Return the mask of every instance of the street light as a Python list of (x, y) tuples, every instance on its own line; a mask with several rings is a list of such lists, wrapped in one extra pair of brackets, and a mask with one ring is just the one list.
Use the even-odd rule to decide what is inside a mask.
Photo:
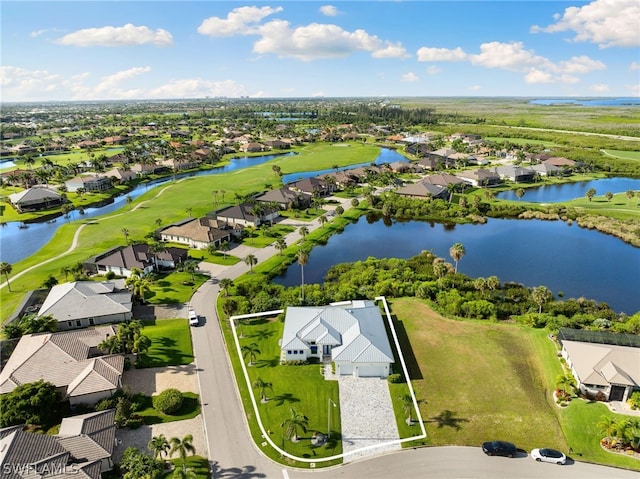
[(327, 442), (328, 440), (329, 442), (331, 429), (330, 430), (331, 418), (331, 406), (332, 404), (334, 408), (337, 407), (336, 403), (330, 398), (328, 398), (328, 426), (327, 431), (328, 429), (327, 438)]

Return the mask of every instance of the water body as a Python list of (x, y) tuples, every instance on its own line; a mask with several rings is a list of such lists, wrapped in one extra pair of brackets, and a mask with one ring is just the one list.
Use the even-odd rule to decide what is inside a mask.
[[(459, 263), (459, 271), (471, 277), (485, 277), (496, 275), (504, 282), (518, 282), (530, 287), (545, 285), (555, 294), (563, 292), (565, 298), (584, 297), (608, 303), (615, 311), (632, 314), (640, 310), (640, 250), (629, 245), (614, 237), (557, 221), (491, 219), (484, 225), (466, 225), (445, 226), (441, 224), (415, 221), (394, 223), (389, 227), (381, 220), (369, 224), (364, 216), (357, 222), (346, 227), (343, 233), (331, 236), (326, 245), (314, 247), (304, 271), (306, 283), (322, 283), (329, 268), (335, 264), (364, 260), (369, 257), (383, 258), (390, 257), (409, 258), (427, 249), (450, 262), (449, 249), (457, 241), (465, 245), (466, 253)], [(299, 285), (301, 280), (300, 266), (296, 261), (275, 282), (286, 286)]]
[[(640, 191), (640, 179), (617, 177), (615, 178), (608, 178), (553, 185), (545, 185), (534, 188), (525, 188), (525, 194), (522, 199), (529, 202), (550, 203), (567, 201), (578, 198), (585, 198), (586, 193), (589, 189), (594, 188), (597, 196), (603, 196), (606, 192), (617, 193), (621, 193), (629, 190)], [(507, 200), (519, 200), (514, 190), (497, 193), (496, 198)], [(631, 204), (635, 205), (635, 201)]]
[[(287, 184), (311, 177), (322, 176), (327, 174), (336, 172), (336, 169), (330, 168), (332, 169), (327, 169), (295, 173), (284, 175), (282, 179), (283, 183)], [(377, 165), (381, 165), (386, 163), (403, 162), (410, 162), (407, 158), (394, 150), (382, 148), (380, 153), (373, 163)], [(339, 167), (337, 171), (342, 171), (359, 167), (370, 166), (372, 162), (366, 162), (343, 167)], [(340, 147), (336, 147), (337, 151)]]
[(278, 157), (293, 155), (295, 153), (287, 153), (283, 155), (272, 155), (253, 157), (243, 157), (231, 160), (229, 164), (218, 168), (180, 174), (155, 181), (151, 183), (141, 184), (128, 193), (115, 198), (113, 203), (101, 207), (91, 208), (85, 208), (85, 214), (81, 216), (77, 210), (71, 211), (69, 220), (59, 216), (54, 223), (39, 222), (29, 224), (29, 227), (24, 229), (20, 228), (20, 223), (12, 222), (0, 227), (0, 260), (13, 264), (32, 255), (49, 242), (59, 227), (67, 222), (82, 220), (114, 212), (126, 204), (126, 197), (129, 196), (134, 199), (151, 189), (175, 179), (196, 176), (201, 176), (226, 173), (246, 168), (264, 163)]
[(541, 105), (560, 105), (565, 104), (570, 105), (591, 106), (595, 107), (602, 106), (616, 107), (635, 106), (640, 106), (640, 98), (596, 98), (588, 99), (566, 98), (561, 98), (557, 99), (538, 99), (530, 101), (530, 104)]

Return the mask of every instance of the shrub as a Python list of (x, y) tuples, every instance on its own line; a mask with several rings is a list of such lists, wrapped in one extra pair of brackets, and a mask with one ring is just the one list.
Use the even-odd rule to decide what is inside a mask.
[(144, 419), (142, 418), (131, 418), (126, 421), (125, 426), (131, 429), (137, 429), (142, 425), (144, 424)]
[(594, 399), (597, 401), (603, 402), (607, 400), (606, 396), (605, 395), (602, 391), (598, 391), (596, 394)]
[(640, 409), (640, 391), (636, 391), (631, 394), (631, 395), (627, 401), (632, 410)]
[(115, 272), (113, 271), (109, 271), (105, 274), (105, 278), (108, 280), (114, 279), (116, 276)]
[(124, 370), (127, 371), (131, 369), (131, 362), (129, 358), (125, 358), (124, 361)]
[(393, 373), (395, 374), (390, 374), (387, 379), (388, 379), (388, 382), (391, 383), (395, 384), (404, 382), (402, 375), (403, 374), (397, 373)]
[(183, 395), (179, 390), (172, 388), (165, 390), (158, 395), (153, 397), (153, 405), (159, 412), (170, 415), (179, 410), (183, 401)]

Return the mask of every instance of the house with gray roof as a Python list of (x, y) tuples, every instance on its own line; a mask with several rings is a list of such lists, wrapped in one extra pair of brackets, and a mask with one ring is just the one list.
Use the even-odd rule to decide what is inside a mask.
[(33, 187), (20, 192), (11, 194), (8, 197), (11, 204), (18, 212), (35, 211), (57, 207), (63, 203), (63, 200), (61, 195), (55, 191), (44, 187)]
[(500, 176), (494, 171), (483, 168), (479, 168), (472, 170), (465, 170), (457, 173), (457, 176), (464, 181), (476, 187), (485, 187), (498, 185), (502, 182)]
[(80, 404), (94, 404), (101, 400), (110, 396), (123, 386), (121, 379), (124, 368), (124, 356), (119, 354), (103, 355), (98, 346), (101, 342), (116, 333), (114, 326), (105, 326), (97, 328), (55, 333), (42, 333), (23, 335), (0, 373), (0, 394), (11, 392), (19, 385), (43, 380), (55, 384), (64, 399), (68, 399), (71, 405)]
[(120, 279), (109, 281), (100, 282), (90, 281), (78, 281), (54, 285), (38, 312), (38, 316), (52, 315), (58, 324), (58, 330), (67, 330), (102, 324), (126, 321), (132, 319), (132, 292), (126, 288), (124, 280)]
[(429, 198), (435, 198), (446, 199), (448, 196), (448, 191), (446, 187), (422, 181), (408, 184), (396, 190), (398, 195), (424, 199)]
[(279, 209), (271, 209), (267, 207), (260, 209), (260, 205), (248, 203), (241, 203), (241, 204), (224, 208), (216, 212), (216, 219), (227, 223), (231, 225), (252, 226), (259, 226), (264, 223), (273, 221), (280, 216)]
[(233, 237), (240, 236), (242, 232), (242, 226), (235, 227), (224, 221), (206, 216), (201, 218), (189, 219), (172, 224), (159, 231), (162, 241), (172, 242), (189, 245), (190, 248), (205, 249), (211, 244), (218, 248), (223, 242), (230, 242)]
[(358, 377), (387, 377), (390, 372), (390, 365), (394, 362), (393, 355), (379, 308), (373, 301), (363, 300), (354, 300), (349, 302), (337, 303), (322, 307), (289, 307), (286, 311), (283, 336), (280, 342), (282, 362), (297, 361), (305, 361), (311, 358), (317, 358), (323, 361), (333, 361), (337, 375), (352, 375)]
[(594, 396), (601, 391), (609, 401), (626, 401), (634, 391), (640, 391), (640, 348), (607, 344), (567, 340), (562, 340), (562, 354), (578, 383), (579, 388), (582, 393)]
[(133, 267), (142, 271), (142, 275), (146, 275), (156, 269), (173, 269), (188, 259), (188, 250), (184, 248), (166, 246), (160, 251), (154, 253), (147, 243), (125, 246), (118, 246), (93, 257), (85, 261), (83, 265), (85, 269), (97, 274), (105, 274), (109, 272), (113, 272), (117, 275), (127, 277), (131, 276)]
[(309, 206), (311, 202), (311, 195), (300, 191), (295, 191), (286, 187), (271, 190), (255, 198), (257, 202), (268, 203), (276, 203), (284, 210), (291, 208), (305, 208)]
[(112, 455), (115, 442), (115, 410), (109, 410), (72, 417), (63, 418), (58, 435), (37, 434), (32, 432), (25, 431), (23, 425), (7, 427), (0, 430), (0, 469), (4, 479), (33, 479), (37, 478), (66, 479), (101, 479), (101, 473), (113, 469)]
[(525, 182), (529, 182), (534, 179), (535, 173), (532, 169), (518, 166), (510, 165), (505, 165), (496, 167), (491, 170), (497, 174), (503, 179), (508, 179), (517, 183)]

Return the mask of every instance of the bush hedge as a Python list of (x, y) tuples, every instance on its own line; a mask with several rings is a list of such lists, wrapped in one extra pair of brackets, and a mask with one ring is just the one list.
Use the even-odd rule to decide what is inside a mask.
[(183, 401), (183, 395), (179, 390), (172, 388), (163, 391), (158, 395), (153, 397), (153, 405), (155, 409), (164, 414), (171, 415), (179, 410)]

